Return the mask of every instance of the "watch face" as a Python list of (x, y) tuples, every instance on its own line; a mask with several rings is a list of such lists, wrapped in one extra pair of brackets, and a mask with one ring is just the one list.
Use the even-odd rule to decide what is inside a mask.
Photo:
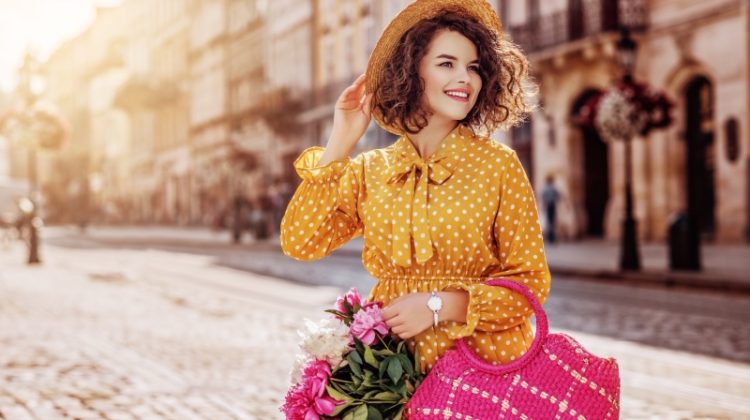
[(428, 301), (428, 307), (432, 310), (440, 310), (442, 306), (442, 300), (440, 297), (434, 296), (435, 297), (431, 297)]

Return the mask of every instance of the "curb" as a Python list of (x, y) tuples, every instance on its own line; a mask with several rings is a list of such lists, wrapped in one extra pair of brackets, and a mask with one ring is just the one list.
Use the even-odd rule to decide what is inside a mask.
[(589, 278), (606, 281), (626, 284), (649, 284), (670, 287), (682, 287), (700, 290), (732, 292), (750, 294), (750, 283), (741, 282), (724, 277), (713, 277), (709, 274), (694, 274), (689, 272), (653, 271), (640, 271), (636, 272), (605, 270), (586, 270), (564, 267), (557, 267), (550, 265), (550, 272), (555, 275), (584, 278)]
[[(656, 285), (667, 287), (681, 287), (707, 291), (720, 291), (750, 294), (750, 281), (744, 282), (721, 276), (715, 276), (701, 272), (643, 270), (635, 272), (600, 269), (587, 270), (583, 269), (557, 266), (550, 264), (550, 270), (553, 275), (574, 277), (599, 280), (625, 284)], [(360, 257), (360, 250), (344, 247), (333, 252), (343, 256)]]
[[(585, 269), (557, 266), (549, 264), (552, 275), (573, 277), (626, 284), (657, 285), (667, 287), (681, 287), (707, 291), (717, 291), (741, 293), (750, 295), (750, 281), (746, 282), (738, 281), (725, 276), (708, 274), (703, 272), (642, 270), (638, 271), (628, 271), (601, 269)], [(279, 243), (262, 241), (251, 243), (244, 242), (239, 244), (225, 243), (220, 240), (206, 239), (190, 240), (190, 245), (197, 246), (206, 245), (217, 246), (224, 249), (276, 251), (281, 252)], [(115, 238), (103, 236), (89, 235), (84, 238), (113, 245), (127, 246), (138, 245), (143, 246), (142, 238)], [(184, 240), (174, 238), (154, 238), (148, 240), (150, 246), (183, 247), (187, 244)], [(361, 250), (357, 247), (350, 247), (345, 246), (333, 252), (334, 256), (361, 258)]]

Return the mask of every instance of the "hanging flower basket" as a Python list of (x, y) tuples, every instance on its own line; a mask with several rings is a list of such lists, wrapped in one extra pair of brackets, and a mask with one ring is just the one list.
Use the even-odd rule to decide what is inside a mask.
[(579, 111), (573, 120), (577, 125), (596, 129), (604, 140), (626, 140), (638, 135), (645, 136), (652, 130), (669, 126), (673, 120), (671, 113), (674, 106), (673, 102), (662, 92), (655, 89), (644, 83), (638, 82), (630, 78), (625, 78), (610, 89), (592, 97)]
[(66, 120), (58, 110), (54, 107), (42, 103), (32, 109), (31, 117), (32, 129), (35, 134), (37, 146), (42, 150), (51, 151), (58, 151), (65, 145), (69, 137), (70, 128)]
[(31, 147), (37, 147), (42, 150), (49, 151), (56, 151), (61, 149), (68, 140), (70, 129), (66, 120), (54, 106), (48, 103), (40, 102), (35, 105), (30, 110), (12, 109), (0, 116), (0, 132), (14, 142)]

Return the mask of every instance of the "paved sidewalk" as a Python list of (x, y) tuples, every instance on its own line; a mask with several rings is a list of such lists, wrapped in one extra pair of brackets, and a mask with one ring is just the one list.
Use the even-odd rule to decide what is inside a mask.
[[(44, 249), (44, 265), (28, 267), (23, 262), (24, 249), (17, 242), (0, 252), (0, 419), (233, 419), (281, 419), (278, 409), (298, 338), (295, 333), (302, 317), (319, 318), (340, 291), (329, 287), (311, 287), (215, 265), (214, 256), (130, 246), (124, 247), (94, 246), (89, 240), (86, 247), (57, 247), (48, 242)], [(636, 420), (729, 419), (750, 417), (750, 369), (744, 364), (572, 331), (572, 335), (594, 354), (616, 357), (622, 366), (622, 418)]]
[(302, 317), (318, 318), (331, 305), (339, 291), (333, 288), (302, 286), (278, 279), (214, 267), (207, 258), (158, 251), (67, 249), (46, 246), (43, 265), (28, 267), (23, 262), (24, 251), (18, 244), (0, 248), (0, 420), (110, 419), (123, 420), (281, 419), (279, 408), (298, 341), (295, 333)]
[[(636, 272), (624, 272), (619, 269), (620, 244), (612, 241), (586, 240), (584, 241), (546, 244), (547, 259), (553, 274), (581, 278), (594, 278), (606, 280), (663, 284), (735, 291), (750, 293), (750, 272), (747, 265), (750, 260), (750, 245), (745, 244), (727, 245), (703, 245), (702, 250), (703, 271), (696, 272), (668, 270), (668, 248), (665, 244), (649, 243), (639, 245), (643, 270)], [(201, 244), (217, 246), (261, 247), (265, 249), (278, 249), (278, 236), (274, 236), (271, 240), (259, 243), (246, 234), (241, 245), (232, 245), (229, 231), (213, 231), (206, 228), (179, 228), (167, 226), (149, 227), (125, 227), (109, 226), (90, 228), (86, 235), (91, 238), (108, 241), (115, 240), (119, 242), (142, 241), (167, 245)], [(362, 237), (349, 242), (337, 253), (359, 255), (362, 248)], [(65, 227), (48, 228), (52, 232), (74, 232), (75, 228)]]
[(553, 273), (578, 277), (593, 277), (603, 279), (622, 280), (632, 282), (650, 282), (693, 287), (720, 289), (750, 293), (750, 244), (739, 244), (703, 245), (701, 251), (703, 269), (697, 272), (685, 271), (673, 271), (669, 269), (669, 249), (665, 244), (650, 243), (640, 245), (640, 253), (642, 270), (638, 272), (620, 271), (619, 264), (621, 247), (619, 243), (610, 241), (585, 240), (576, 242), (546, 245), (546, 251), (549, 264)]

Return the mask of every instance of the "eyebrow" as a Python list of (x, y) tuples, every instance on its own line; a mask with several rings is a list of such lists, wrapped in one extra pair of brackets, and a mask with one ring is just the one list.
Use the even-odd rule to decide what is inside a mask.
[[(453, 56), (446, 54), (441, 54), (437, 56), (436, 59), (444, 58), (457, 61), (457, 58)], [(480, 61), (477, 59), (472, 61), (469, 63), (477, 63)]]

